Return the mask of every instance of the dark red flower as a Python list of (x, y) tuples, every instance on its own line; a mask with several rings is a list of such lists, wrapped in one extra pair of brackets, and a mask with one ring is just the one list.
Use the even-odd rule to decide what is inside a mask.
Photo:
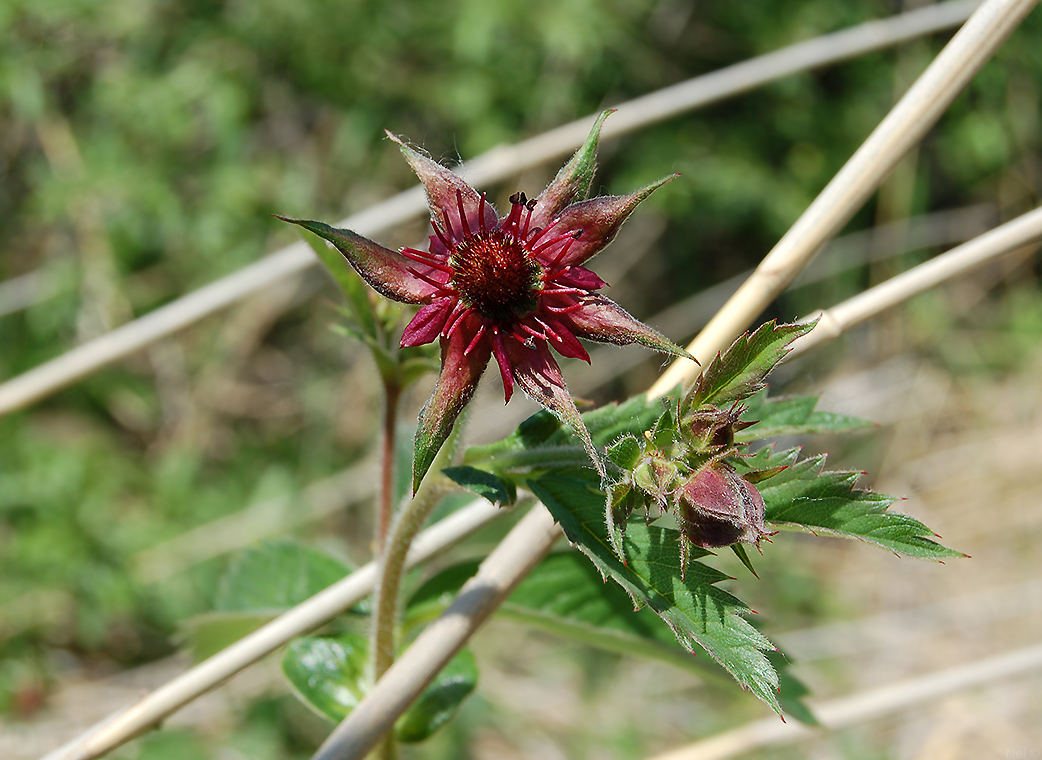
[(440, 340), (442, 367), (434, 392), (421, 413), (414, 462), (414, 488), (418, 486), (458, 416), (471, 397), (481, 374), (493, 356), (499, 368), (508, 402), (516, 385), (570, 426), (582, 439), (599, 471), (601, 464), (550, 348), (565, 356), (589, 361), (589, 355), (578, 338), (617, 344), (639, 343), (670, 354), (688, 356), (686, 352), (597, 292), (607, 284), (583, 265), (610, 242), (626, 218), (643, 199), (674, 177), (668, 177), (626, 196), (587, 197), (592, 180), (597, 143), (606, 111), (596, 122), (586, 142), (537, 199), (528, 199), (523, 192), (510, 197), (510, 212), (502, 219), (483, 193), (477, 192), (453, 172), (415, 151), (392, 134), (426, 190), (433, 231), (427, 251), (405, 248), (398, 253), (349, 231), (310, 221), (287, 219), (323, 237), (337, 247), (365, 280), (382, 294), (400, 302), (423, 304), (400, 339), (403, 348)]

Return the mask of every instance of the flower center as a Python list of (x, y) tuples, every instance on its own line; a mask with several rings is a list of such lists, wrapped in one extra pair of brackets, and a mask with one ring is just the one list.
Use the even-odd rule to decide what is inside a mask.
[(452, 270), (452, 284), (464, 302), (484, 317), (498, 323), (506, 323), (535, 309), (537, 305), (537, 293), (542, 270), (538, 263), (532, 260), (519, 240), (505, 234), (499, 228), (468, 236), (457, 245), (448, 260)]

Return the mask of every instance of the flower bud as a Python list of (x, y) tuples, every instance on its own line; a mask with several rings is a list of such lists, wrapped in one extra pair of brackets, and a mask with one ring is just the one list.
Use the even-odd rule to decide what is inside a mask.
[(744, 408), (736, 404), (726, 411), (709, 406), (705, 406), (688, 413), (682, 421), (681, 426), (690, 444), (696, 449), (712, 453), (727, 451), (734, 446), (735, 433), (749, 427), (752, 423), (740, 421), (740, 416)]
[(633, 483), (661, 506), (665, 507), (668, 499), (675, 491), (681, 480), (680, 468), (675, 461), (656, 451), (647, 453), (633, 471)]
[(683, 534), (693, 545), (703, 548), (723, 547), (738, 542), (757, 544), (761, 538), (770, 534), (765, 529), (765, 506), (762, 497), (755, 487), (725, 464), (718, 463), (703, 468), (687, 481), (677, 492), (677, 518)]

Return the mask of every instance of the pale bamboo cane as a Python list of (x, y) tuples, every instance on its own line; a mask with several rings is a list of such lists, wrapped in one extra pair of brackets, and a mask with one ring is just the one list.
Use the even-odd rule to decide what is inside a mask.
[[(698, 361), (706, 362), (736, 335), (745, 329), (843, 226), (887, 177), (900, 160), (927, 132), (964, 87), (1034, 6), (1037, 0), (989, 0), (980, 7), (765, 258), (751, 276), (687, 348)], [(689, 382), (698, 372), (698, 365), (685, 358), (676, 361), (651, 388), (651, 395), (659, 395), (681, 383)]]

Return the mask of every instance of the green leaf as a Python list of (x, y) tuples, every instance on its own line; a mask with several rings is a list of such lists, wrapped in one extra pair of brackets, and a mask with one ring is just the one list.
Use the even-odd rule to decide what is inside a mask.
[(185, 626), (194, 661), (204, 660), (256, 630), (276, 616), (316, 594), (349, 574), (351, 569), (341, 561), (305, 545), (286, 539), (275, 539), (243, 550), (234, 555), (218, 582), (212, 611), (191, 619)]
[(595, 170), (597, 148), (602, 125), (604, 121), (613, 111), (605, 110), (597, 117), (584, 143), (561, 169), (540, 196), (540, 202), (545, 207), (551, 218), (570, 203), (586, 199), (589, 194)]
[(222, 612), (278, 614), (302, 602), (348, 575), (351, 569), (343, 562), (315, 549), (287, 539), (267, 541), (237, 553), (220, 581), (215, 601), (215, 611)]
[[(682, 580), (676, 532), (644, 524), (640, 519), (628, 524), (625, 544), (626, 562), (620, 561), (611, 548), (603, 516), (604, 494), (584, 471), (577, 470), (566, 473), (550, 473), (529, 482), (532, 490), (557, 519), (567, 536), (594, 564), (599, 572), (617, 582), (629, 595), (637, 607), (648, 605), (670, 626), (682, 646), (693, 650), (697, 642), (744, 687), (748, 688), (774, 709), (780, 711), (777, 695), (778, 676), (764, 654), (773, 648), (767, 639), (743, 618), (747, 607), (737, 599), (714, 585), (727, 576), (699, 562), (689, 562)], [(692, 549), (691, 554), (694, 559), (706, 556), (708, 552)]]
[(183, 631), (194, 663), (199, 663), (220, 652), (260, 628), (275, 616), (268, 614), (233, 613), (209, 613), (193, 617), (184, 624)]
[(519, 444), (525, 447), (534, 447), (547, 441), (550, 436), (562, 429), (563, 423), (549, 411), (544, 409), (528, 417), (518, 425), (514, 436)]
[[(510, 436), (491, 444), (469, 448), (464, 455), (464, 464), (492, 472), (502, 476), (576, 467), (589, 461), (584, 448), (576, 442), (570, 431), (553, 419), (549, 412), (544, 411), (527, 418)], [(640, 435), (653, 424), (663, 412), (663, 401), (649, 400), (642, 394), (620, 404), (612, 403), (581, 415), (594, 444), (601, 447), (608, 446), (626, 434)]]
[(334, 637), (322, 636), (304, 637), (293, 640), (288, 646), (282, 660), (282, 669), (291, 686), (302, 701), (321, 715), (335, 722), (341, 721), (366, 695), (365, 676), (368, 657), (368, 641), (360, 634), (345, 633)]
[(725, 408), (734, 402), (747, 398), (764, 387), (764, 379), (788, 351), (789, 344), (797, 338), (813, 329), (815, 323), (778, 325), (772, 320), (759, 327), (756, 331), (739, 336), (730, 347), (716, 357), (703, 372), (682, 403), (683, 413), (695, 409), (704, 404), (710, 404), (720, 408)]
[(755, 458), (738, 463), (741, 468), (763, 469), (762, 464), (768, 467), (788, 465), (785, 469), (756, 485), (766, 504), (766, 520), (777, 527), (794, 527), (862, 539), (904, 555), (933, 560), (965, 556), (961, 553), (947, 548), (929, 538), (936, 535), (926, 526), (912, 517), (888, 510), (894, 499), (887, 495), (856, 489), (859, 473), (846, 471), (822, 471), (827, 457), (823, 455), (798, 461), (799, 449), (793, 449), (779, 453), (764, 449)]
[(630, 433), (621, 437), (608, 448), (606, 452), (608, 459), (623, 470), (631, 470), (636, 467), (643, 453), (643, 449), (638, 438)]
[[(367, 693), (366, 670), (368, 658), (368, 643), (365, 637), (357, 634), (346, 633), (334, 637), (324, 636), (298, 638), (289, 644), (282, 660), (282, 670), (300, 699), (319, 714), (335, 722), (342, 721)], [(447, 665), (396, 723), (396, 737), (403, 742), (420, 742), (450, 720), (477, 683), (477, 668), (473, 655), (467, 650), (461, 650)]]
[(753, 576), (759, 578), (749, 557), (744, 544), (740, 543), (735, 543), (728, 546)]
[(735, 439), (739, 443), (785, 435), (830, 432), (848, 432), (875, 427), (875, 423), (855, 417), (832, 413), (814, 411), (818, 400), (816, 396), (803, 396), (768, 398), (765, 389), (746, 399), (747, 410), (740, 416), (744, 422), (756, 422), (753, 426), (737, 433)]
[(416, 702), (396, 721), (395, 736), (403, 743), (422, 742), (453, 717), (463, 702), (474, 690), (478, 677), (477, 665), (473, 655), (469, 650), (463, 649), (442, 669)]
[(498, 505), (511, 505), (515, 503), (517, 498), (516, 486), (510, 481), (506, 481), (488, 472), (467, 466), (459, 466), (442, 469), (442, 473), (457, 484)]
[(768, 658), (779, 674), (779, 701), (785, 714), (793, 717), (800, 722), (810, 726), (818, 726), (820, 723), (804, 700), (811, 693), (806, 685), (793, 675), (790, 661), (779, 651), (768, 652)]
[[(536, 627), (572, 640), (609, 651), (652, 658), (702, 674), (709, 668), (713, 675), (724, 675), (711, 661), (693, 656), (689, 650), (681, 646), (668, 626), (648, 609), (635, 610), (633, 601), (619, 585), (606, 583), (592, 563), (575, 552), (562, 552), (549, 555), (526, 577), (497, 612), (498, 616)], [(420, 624), (439, 614), (451, 601), (462, 586), (478, 570), (479, 562), (475, 560), (450, 566), (426, 581), (409, 599), (407, 619), (414, 624)]]
[[(560, 552), (548, 556), (527, 576), (496, 613), (497, 617), (531, 626), (579, 643), (624, 655), (646, 657), (689, 671), (710, 682), (722, 684), (732, 682), (729, 674), (712, 659), (696, 656), (680, 645), (669, 626), (648, 608), (634, 610), (633, 601), (618, 584), (605, 582), (593, 564), (576, 552)], [(466, 581), (476, 572), (479, 562), (475, 560), (448, 567), (426, 581), (409, 599), (406, 618), (410, 625), (421, 625), (441, 613)], [(778, 661), (782, 687), (779, 699), (787, 714), (809, 716), (809, 710), (795, 695), (806, 695), (806, 688), (796, 679), (785, 672), (789, 665), (782, 656)]]

